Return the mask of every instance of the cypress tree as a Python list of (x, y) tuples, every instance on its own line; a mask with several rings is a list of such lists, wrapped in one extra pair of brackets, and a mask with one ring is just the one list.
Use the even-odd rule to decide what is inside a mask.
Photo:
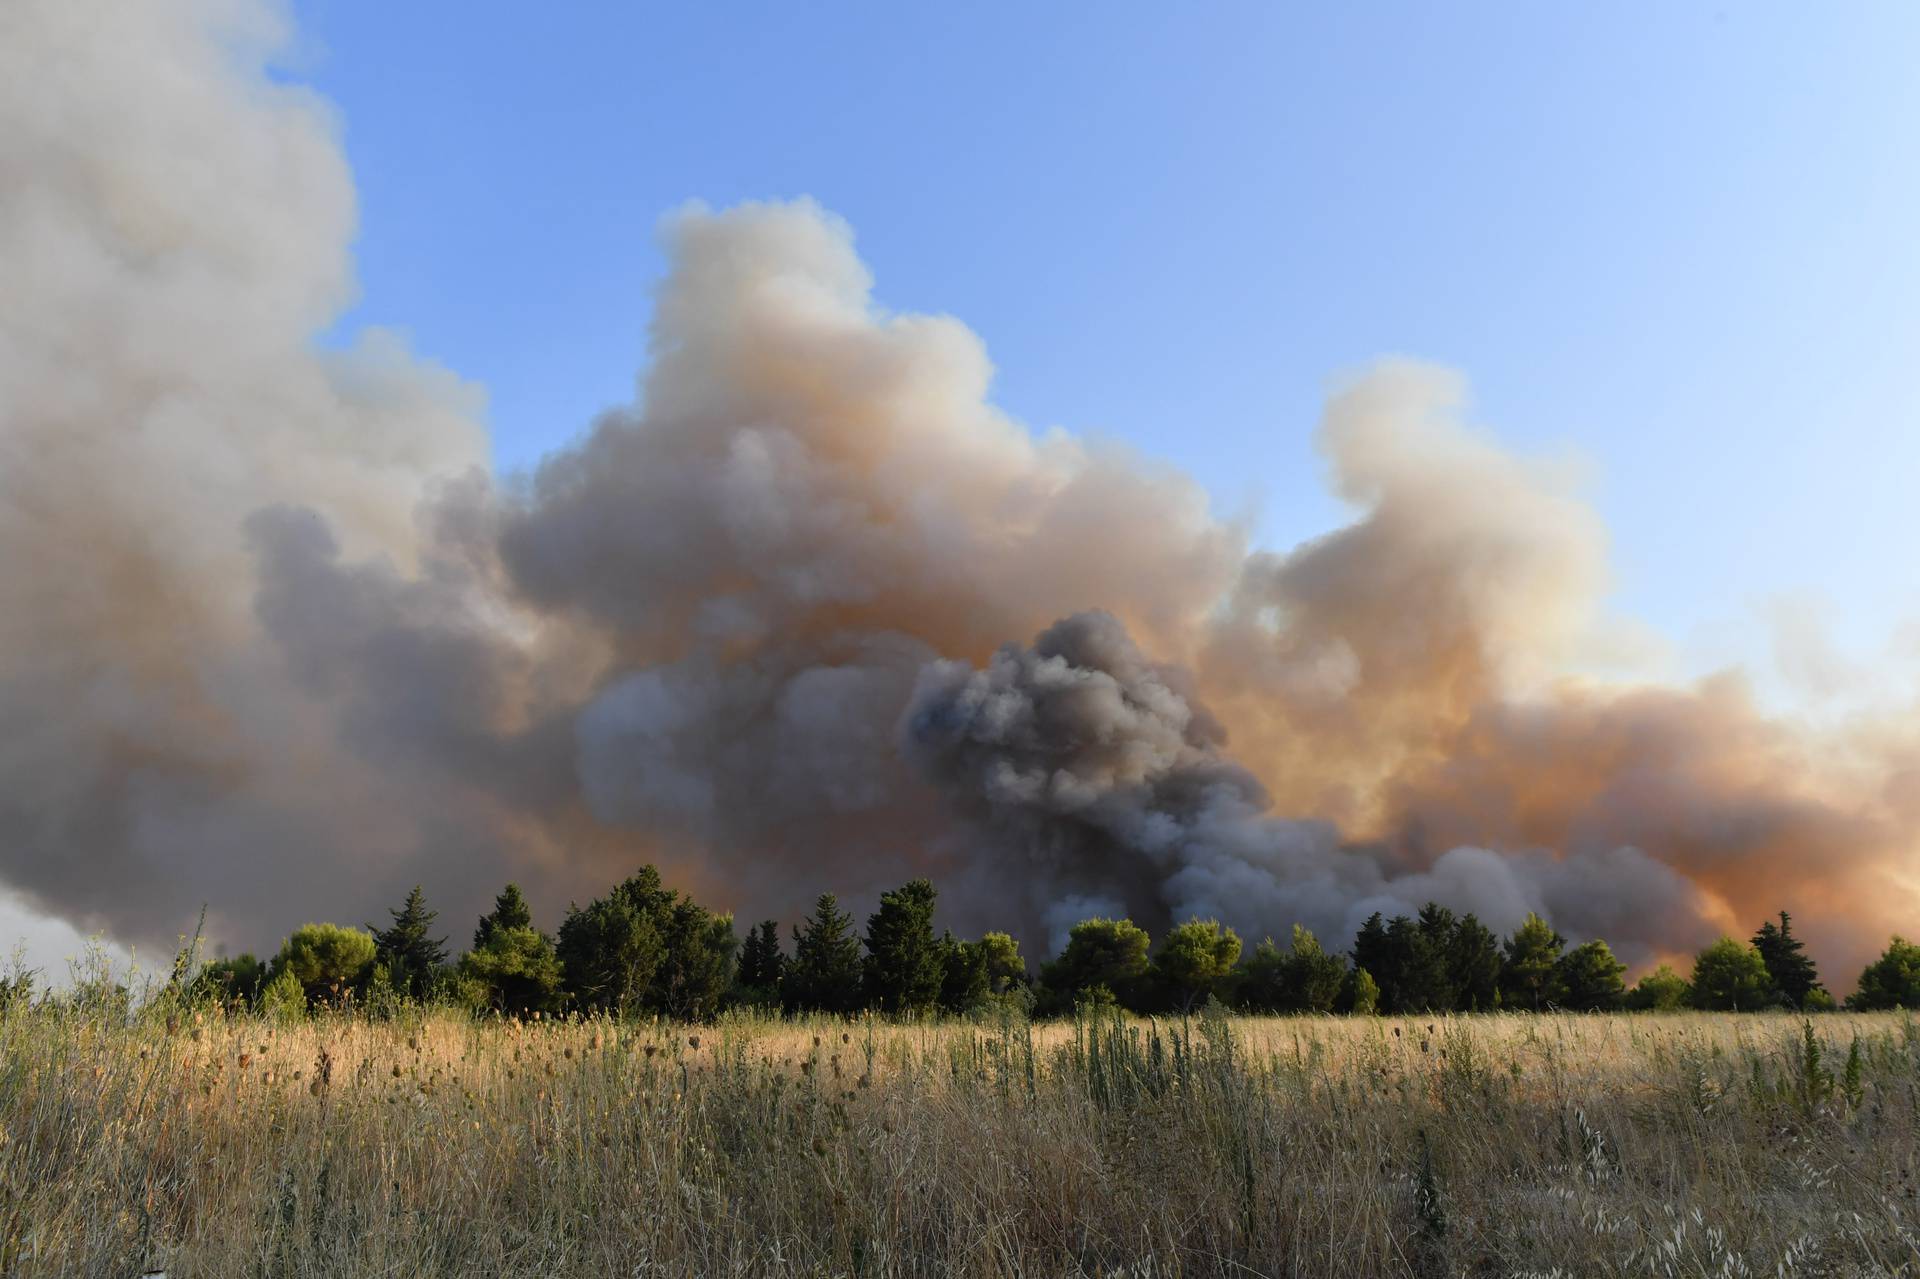
[(794, 1010), (849, 1013), (860, 1007), (862, 970), (859, 939), (852, 931), (852, 915), (839, 910), (835, 896), (828, 892), (817, 899), (815, 910), (806, 922), (795, 929), (795, 952), (783, 978), (782, 995), (785, 1005)]
[(1383, 977), (1387, 972), (1389, 964), (1387, 930), (1381, 912), (1375, 911), (1363, 924), (1356, 935), (1352, 951), (1353, 970), (1366, 973), (1371, 977), (1373, 990), (1378, 998)]
[(414, 998), (421, 998), (430, 987), (438, 971), (446, 961), (445, 938), (433, 939), (428, 935), (437, 913), (426, 908), (422, 888), (416, 884), (400, 909), (391, 910), (392, 924), (383, 930), (368, 924), (376, 949), (376, 962), (386, 966), (388, 978), (395, 990)]
[(1766, 967), (1772, 987), (1791, 1007), (1800, 1008), (1806, 1006), (1809, 996), (1821, 988), (1815, 963), (1805, 952), (1803, 943), (1792, 934), (1790, 913), (1781, 910), (1777, 929), (1770, 920), (1753, 936), (1752, 943)]
[(508, 883), (496, 898), (494, 909), (480, 919), (473, 939), (473, 949), (483, 949), (496, 930), (532, 927), (532, 916), (525, 898), (517, 884)]
[(786, 962), (782, 949), (776, 922), (770, 919), (764, 921), (748, 934), (741, 948), (737, 977), (738, 984), (742, 987), (770, 998), (778, 995)]
[(932, 927), (936, 892), (930, 881), (920, 878), (881, 896), (879, 909), (869, 917), (865, 942), (868, 953), (864, 969), (867, 1002), (889, 1013), (917, 1014), (931, 1010), (938, 1003), (945, 974), (945, 962)]
[(1355, 964), (1368, 970), (1379, 987), (1381, 1010), (1395, 1013), (1446, 1011), (1452, 1006), (1453, 991), (1449, 980), (1447, 945), (1455, 922), (1450, 910), (1432, 905), (1423, 910), (1421, 920), (1399, 915), (1381, 927), (1377, 913), (1367, 921), (1355, 943)]
[(943, 975), (938, 1004), (945, 1011), (958, 1014), (970, 1012), (985, 1004), (992, 991), (992, 954), (984, 942), (972, 942), (955, 939), (950, 932), (943, 934), (938, 944), (942, 962)]
[(1462, 1011), (1491, 1011), (1499, 1006), (1498, 990), (1501, 967), (1500, 939), (1471, 912), (1459, 918), (1447, 945), (1447, 965), (1453, 997), (1452, 1008)]

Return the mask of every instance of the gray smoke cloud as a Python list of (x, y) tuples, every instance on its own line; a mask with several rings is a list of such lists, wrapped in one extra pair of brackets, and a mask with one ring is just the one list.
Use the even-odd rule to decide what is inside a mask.
[(419, 880), (453, 920), (517, 877), (548, 918), (651, 857), (682, 885), (743, 913), (789, 916), (827, 887), (860, 902), (916, 873), (935, 876), (954, 927), (1018, 926), (1041, 946), (1081, 915), (1124, 910), (1155, 926), (1195, 913), (1257, 935), (1303, 922), (1339, 942), (1362, 917), (1439, 900), (1505, 927), (1537, 908), (1574, 936), (1605, 935), (1635, 959), (1678, 952), (1789, 904), (1829, 962), (1851, 966), (1920, 902), (1909, 866), (1920, 751), (1906, 711), (1822, 732), (1759, 713), (1734, 674), (1686, 687), (1603, 683), (1575, 673), (1613, 635), (1598, 606), (1607, 586), (1605, 532), (1564, 467), (1512, 456), (1469, 422), (1458, 376), (1405, 360), (1370, 367), (1331, 394), (1317, 440), (1353, 521), (1292, 551), (1254, 550), (1187, 476), (1108, 442), (1028, 430), (992, 403), (985, 347), (957, 319), (885, 310), (844, 222), (806, 201), (672, 214), (640, 393), (526, 475), (490, 474), (479, 391), (378, 332), (333, 351), (315, 342), (352, 296), (353, 190), (326, 105), (267, 70), (285, 34), (274, 10), (245, 0), (14, 0), (0, 15), (0, 669), (0, 884), (41, 912), (142, 942), (168, 942), (207, 901), (215, 937), (260, 947), (307, 917), (363, 918)]
[(1508, 928), (1535, 910), (1577, 931), (1614, 938), (1634, 961), (1650, 958), (1661, 938), (1692, 926), (1699, 903), (1687, 880), (1632, 846), (1560, 857), (1455, 846), (1421, 870), (1402, 870), (1375, 850), (1342, 846), (1333, 825), (1271, 816), (1269, 794), (1255, 776), (1223, 754), (1226, 732), (1197, 700), (1186, 673), (1150, 662), (1112, 615), (1095, 611), (1070, 616), (1043, 631), (1030, 647), (1004, 646), (982, 670), (951, 661), (925, 667), (901, 723), (903, 751), (969, 824), (972, 859), (989, 864), (1013, 891), (1028, 894), (1029, 928), (1036, 918), (1056, 949), (1073, 923), (1090, 914), (1127, 915), (1154, 930), (1189, 917), (1217, 918), (1256, 937), (1281, 921), (1302, 922), (1325, 937), (1346, 938), (1370, 913), (1413, 914), (1427, 901), (1441, 901)]

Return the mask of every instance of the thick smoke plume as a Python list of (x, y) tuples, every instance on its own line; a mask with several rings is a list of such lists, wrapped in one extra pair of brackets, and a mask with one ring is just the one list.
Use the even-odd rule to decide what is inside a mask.
[(1793, 906), (1825, 961), (1851, 967), (1920, 904), (1909, 864), (1920, 762), (1905, 714), (1818, 734), (1756, 712), (1737, 674), (1686, 687), (1610, 685), (1574, 676), (1607, 641), (1605, 532), (1560, 469), (1511, 457), (1463, 420), (1464, 388), (1447, 372), (1399, 361), (1364, 372), (1331, 396), (1318, 440), (1355, 522), (1291, 552), (1253, 551), (1188, 478), (1115, 446), (1027, 430), (992, 405), (982, 343), (955, 319), (883, 311), (845, 225), (806, 202), (674, 215), (640, 395), (526, 476), (490, 476), (478, 392), (378, 333), (341, 352), (314, 343), (351, 294), (352, 189), (325, 105), (263, 70), (283, 33), (247, 0), (106, 7), (91, 0), (17, 0), (0, 11), (0, 723), (0, 882), (41, 910), (131, 939), (166, 941), (210, 901), (215, 935), (257, 947), (306, 916), (356, 918), (420, 880), (461, 915), (515, 876), (549, 913), (651, 857), (723, 906), (788, 915), (823, 887), (860, 899), (917, 872), (938, 876), (956, 927), (1017, 923), (1038, 947), (1082, 915), (1122, 909), (1156, 925), (1197, 912), (1260, 935), (1303, 921), (1337, 941), (1367, 913), (1441, 900), (1508, 928), (1529, 908), (1646, 961)]
[(951, 661), (926, 668), (905, 719), (904, 748), (977, 829), (973, 853), (1004, 879), (1031, 891), (1056, 947), (1074, 922), (1091, 914), (1126, 915), (1155, 928), (1192, 916), (1221, 918), (1255, 930), (1279, 920), (1303, 922), (1326, 936), (1345, 938), (1373, 911), (1411, 914), (1433, 899), (1504, 921), (1534, 910), (1640, 945), (1693, 925), (1698, 896), (1684, 878), (1635, 848), (1624, 846), (1552, 856), (1531, 850), (1500, 854), (1470, 846), (1454, 846), (1420, 869), (1401, 869), (1365, 849), (1343, 848), (1330, 824), (1272, 818), (1268, 792), (1250, 772), (1222, 756), (1223, 729), (1196, 701), (1182, 673), (1149, 663), (1111, 615), (1094, 611), (1068, 618), (1044, 631), (1030, 648), (1006, 647), (981, 671)]

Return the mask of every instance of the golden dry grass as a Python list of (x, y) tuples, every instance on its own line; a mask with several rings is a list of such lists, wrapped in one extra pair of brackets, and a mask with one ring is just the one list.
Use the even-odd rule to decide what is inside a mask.
[[(250, 1019), (152, 1013), (132, 1024), (39, 1008), (0, 1019), (0, 1273), (11, 1275), (449, 1275), (858, 1274), (881, 1275), (1727, 1275), (1920, 1273), (1920, 1028), (1907, 1016), (1718, 1016), (1237, 1019), (933, 1026), (737, 1021), (714, 1027), (475, 1023), (453, 1013), (277, 1025)], [(1822, 1060), (1810, 1063), (1803, 1026), (1811, 1025)]]

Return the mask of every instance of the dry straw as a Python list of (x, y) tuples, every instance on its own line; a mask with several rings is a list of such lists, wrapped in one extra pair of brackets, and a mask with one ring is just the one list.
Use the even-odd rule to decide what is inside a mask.
[(1108, 1015), (1053, 1025), (732, 1021), (680, 1032), (559, 1019), (516, 1025), (415, 1010), (387, 1023), (330, 1015), (264, 1033), (259, 1020), (205, 1015), (184, 1035), (155, 1014), (42, 1006), (0, 1017), (0, 1275), (51, 1275), (672, 1274), (1059, 1275), (1589, 1275), (1888, 1274), (1920, 1272), (1920, 1033), (1907, 1016), (1505, 1016), (1408, 1020), (1211, 1018), (1159, 1024)]

